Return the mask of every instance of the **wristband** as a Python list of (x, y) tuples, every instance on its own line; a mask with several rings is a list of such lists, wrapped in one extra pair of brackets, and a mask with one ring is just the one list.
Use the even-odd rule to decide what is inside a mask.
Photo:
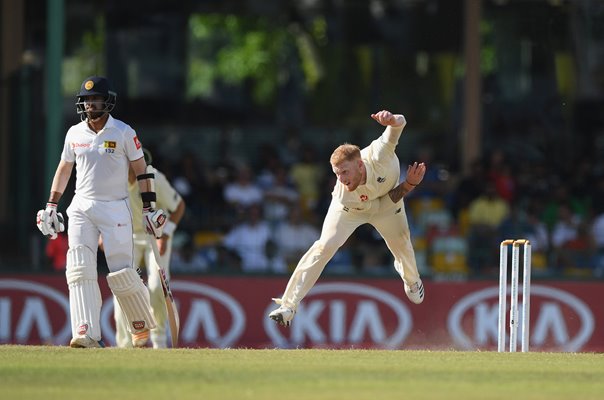
[(166, 236), (171, 236), (174, 232), (177, 226), (177, 224), (170, 220), (168, 220), (163, 228), (163, 234), (168, 235)]
[(406, 183), (414, 187), (418, 185), (419, 184), (413, 184), (405, 180)]
[(146, 173), (137, 176), (137, 181), (139, 181), (147, 179), (154, 179), (154, 174), (152, 173)]
[(156, 193), (154, 192), (141, 192), (141, 198), (144, 203), (156, 202)]

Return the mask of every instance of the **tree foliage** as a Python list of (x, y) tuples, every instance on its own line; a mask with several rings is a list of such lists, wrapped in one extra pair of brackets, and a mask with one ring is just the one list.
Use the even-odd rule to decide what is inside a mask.
[(235, 87), (248, 87), (255, 103), (266, 105), (274, 103), (279, 87), (290, 80), (292, 69), (302, 68), (305, 84), (312, 87), (320, 77), (312, 49), (312, 42), (304, 32), (287, 24), (279, 24), (264, 17), (259, 17), (217, 14), (194, 14), (189, 19), (188, 77), (187, 94), (188, 99), (210, 97), (214, 95), (218, 85), (223, 84)]

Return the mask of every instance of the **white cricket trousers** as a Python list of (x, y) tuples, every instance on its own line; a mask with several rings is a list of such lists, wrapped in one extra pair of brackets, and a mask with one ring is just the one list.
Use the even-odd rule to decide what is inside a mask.
[(348, 210), (340, 203), (332, 200), (324, 221), (320, 238), (311, 247), (300, 260), (289, 281), (282, 298), (282, 304), (295, 310), (298, 305), (314, 285), (328, 262), (356, 229), (363, 224), (368, 223), (375, 227), (382, 237), (394, 257), (394, 267), (406, 284), (410, 285), (416, 282), (419, 278), (416, 262), (403, 200), (393, 203), (387, 195), (373, 201), (368, 211)]
[[(165, 300), (160, 278), (157, 264), (150, 244), (146, 239), (140, 238), (135, 235), (134, 246), (134, 266), (146, 267), (148, 283), (147, 284), (150, 294), (150, 301), (153, 315), (155, 319), (157, 326), (151, 330), (151, 341), (154, 348), (167, 348), (167, 314)], [(116, 327), (116, 343), (118, 347), (127, 348), (133, 347), (130, 333), (127, 329), (127, 321), (118, 303), (114, 296), (114, 316)], [(169, 265), (172, 249), (172, 238), (168, 238), (167, 247), (165, 252), (161, 257), (160, 261), (162, 266), (165, 266), (165, 271), (168, 281), (170, 278)], [(149, 237), (149, 240), (156, 240)]]
[(98, 248), (99, 236), (102, 235), (104, 252), (110, 272), (115, 272), (125, 268), (131, 268), (133, 259), (132, 216), (128, 199), (112, 201), (101, 201), (83, 198), (76, 194), (67, 210), (68, 219), (68, 239), (70, 249), (82, 245), (88, 247), (96, 256)]
[(73, 338), (84, 335), (90, 336), (94, 340), (101, 340), (100, 316), (102, 300), (98, 282), (97, 267), (97, 254), (99, 238), (102, 234), (109, 271), (114, 272), (132, 267), (133, 246), (132, 241), (132, 218), (127, 199), (115, 201), (100, 201), (83, 198), (76, 194), (67, 210), (68, 220), (68, 235), (69, 247), (66, 277), (69, 289), (70, 303), (70, 315)]

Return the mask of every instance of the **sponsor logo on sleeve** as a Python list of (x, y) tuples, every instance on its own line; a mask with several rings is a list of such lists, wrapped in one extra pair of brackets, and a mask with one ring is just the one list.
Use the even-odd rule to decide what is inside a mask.
[(133, 139), (137, 150), (140, 149), (141, 149), (142, 146), (137, 136), (136, 135)]

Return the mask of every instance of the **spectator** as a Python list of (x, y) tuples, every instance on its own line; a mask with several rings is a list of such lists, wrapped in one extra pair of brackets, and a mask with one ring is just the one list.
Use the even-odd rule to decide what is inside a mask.
[(325, 169), (316, 160), (315, 148), (307, 144), (302, 151), (302, 157), (300, 161), (293, 164), (291, 168), (290, 175), (300, 195), (303, 215), (305, 215), (315, 208), (320, 194), (320, 187)]
[(497, 263), (496, 259), (498, 248), (499, 230), (502, 223), (509, 213), (509, 207), (506, 201), (499, 196), (493, 181), (487, 181), (484, 193), (479, 197), (470, 203), (469, 207), (468, 258), (468, 263), (474, 274), (480, 273), (485, 267), (490, 268), (494, 268)]
[[(417, 188), (407, 196), (408, 199), (425, 198), (437, 198), (445, 200), (447, 203), (449, 194), (448, 185), (448, 172), (443, 165), (443, 164), (435, 160), (432, 148), (424, 146), (418, 149), (417, 156), (416, 158), (418, 163), (422, 162), (426, 165), (430, 165), (431, 167), (427, 169), (421, 186)], [(405, 171), (407, 171), (407, 165), (401, 165), (401, 180), (405, 179)]]
[(511, 171), (511, 167), (503, 151), (497, 148), (491, 155), (489, 162), (489, 167), (487, 173), (487, 178), (491, 180), (494, 184), (497, 192), (500, 197), (510, 204), (514, 200), (516, 187), (515, 181)]
[(555, 229), (555, 225), (559, 222), (561, 217), (566, 217), (566, 210), (560, 211), (560, 208), (567, 207), (570, 212), (578, 217), (583, 218), (587, 216), (588, 210), (587, 204), (572, 196), (570, 192), (569, 187), (562, 183), (558, 183), (553, 189), (553, 193), (548, 197), (549, 201), (545, 204), (543, 212), (542, 219), (546, 224), (550, 231)]
[(566, 202), (559, 205), (557, 209), (558, 213), (558, 218), (554, 225), (552, 232), (552, 243), (555, 248), (561, 248), (569, 241), (573, 240), (577, 237), (578, 229), (581, 219), (578, 214), (574, 213), (569, 203)]
[(201, 198), (201, 192), (206, 185), (205, 176), (199, 171), (203, 171), (195, 155), (191, 152), (187, 151), (180, 158), (174, 172), (174, 176), (171, 180), (173, 186), (182, 197), (188, 205), (192, 203), (191, 210), (195, 210), (196, 199)]
[(532, 257), (532, 262), (534, 269), (544, 269), (547, 265), (547, 256), (549, 249), (549, 233), (544, 223), (539, 218), (533, 207), (524, 208), (517, 204), (511, 203), (509, 216), (505, 218), (500, 227), (500, 240), (513, 239), (527, 239), (531, 243)]
[(595, 241), (596, 245), (600, 251), (604, 252), (604, 211), (594, 218), (591, 230), (591, 233)]
[(508, 216), (501, 222), (499, 240), (524, 238), (529, 240), (533, 251), (540, 251), (547, 250), (548, 246), (548, 234), (547, 229), (543, 223), (537, 217), (534, 212), (527, 211), (522, 207), (516, 204), (511, 204)]
[(562, 272), (565, 269), (575, 267), (586, 267), (588, 263), (595, 261), (595, 252), (596, 244), (591, 236), (587, 225), (578, 214), (574, 213), (569, 203), (561, 203), (558, 208), (558, 219), (554, 226), (552, 233), (552, 244), (554, 248), (555, 266), (558, 272)]
[(254, 182), (252, 170), (246, 164), (238, 168), (236, 180), (227, 184), (224, 190), (224, 199), (235, 211), (239, 208), (246, 208), (250, 206), (260, 204), (263, 199), (263, 195), (262, 191)]
[(193, 273), (206, 272), (210, 269), (212, 262), (215, 262), (216, 256), (212, 257), (208, 257), (196, 249), (192, 240), (189, 237), (184, 244), (179, 248), (175, 248), (172, 256), (171, 269), (172, 271), (182, 273)]
[(596, 261), (596, 246), (594, 238), (590, 234), (589, 228), (587, 223), (580, 221), (576, 229), (576, 234), (573, 238), (566, 241), (561, 247), (556, 249), (557, 260), (557, 266), (559, 270), (567, 270), (572, 271), (575, 269), (592, 270)]
[(591, 229), (591, 235), (594, 241), (594, 245), (596, 246), (596, 252), (595, 269), (594, 273), (596, 277), (604, 277), (604, 211), (596, 216), (593, 222)]
[(531, 243), (533, 252), (538, 252), (545, 253), (549, 251), (550, 247), (550, 240), (546, 225), (540, 220), (537, 212), (529, 208), (526, 213), (527, 225), (527, 231), (525, 232), (525, 236)]
[(335, 175), (332, 173), (323, 177), (320, 183), (321, 193), (317, 200), (313, 215), (319, 217), (317, 220), (321, 219), (327, 214), (332, 198), (332, 191), (336, 183), (337, 179)]
[(265, 143), (260, 147), (258, 157), (260, 164), (256, 171), (259, 171), (256, 180), (257, 185), (263, 190), (266, 190), (275, 184), (276, 175), (279, 169), (283, 168), (283, 165), (276, 150), (273, 145)]
[(181, 196), (187, 204), (187, 209), (185, 215), (180, 224), (181, 228), (186, 230), (193, 231), (198, 230), (201, 224), (211, 224), (217, 216), (222, 215), (224, 211), (223, 189), (210, 168), (192, 152), (188, 151), (183, 154), (178, 163), (173, 169), (172, 176), (166, 171), (166, 175), (174, 188)]
[(467, 209), (470, 203), (482, 194), (486, 179), (486, 172), (482, 161), (480, 159), (473, 161), (470, 167), (470, 172), (466, 175), (462, 177), (454, 191), (454, 204), (453, 214), (457, 219), (460, 211)]
[(241, 267), (243, 272), (267, 272), (269, 269), (269, 260), (266, 252), (267, 246), (271, 238), (271, 234), (270, 229), (267, 223), (261, 219), (262, 217), (261, 209), (259, 205), (253, 205), (243, 210), (246, 217), (244, 221), (233, 228), (226, 236), (223, 241), (224, 246), (229, 250), (235, 252), (241, 259)]
[(299, 192), (289, 184), (288, 179), (287, 171), (284, 167), (280, 167), (275, 171), (273, 184), (264, 191), (264, 215), (273, 227), (286, 220), (291, 209), (299, 207)]
[(301, 210), (295, 207), (290, 210), (288, 219), (277, 226), (274, 232), (274, 240), (278, 248), (279, 253), (286, 263), (290, 273), (295, 268), (299, 260), (306, 251), (319, 237), (320, 231), (312, 225), (305, 222), (301, 217)]

